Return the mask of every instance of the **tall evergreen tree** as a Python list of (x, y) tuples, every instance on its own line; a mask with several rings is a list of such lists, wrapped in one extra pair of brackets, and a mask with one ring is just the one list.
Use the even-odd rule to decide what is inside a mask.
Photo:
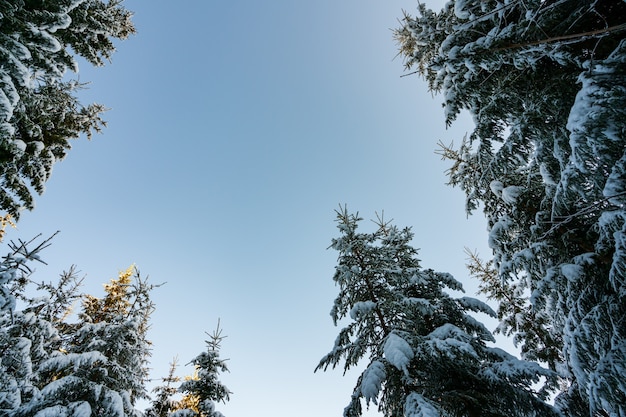
[[(469, 111), (477, 125), (459, 149), (442, 148), (443, 156), (453, 161), (449, 181), (466, 192), (468, 212), (482, 205), (490, 228), (489, 243), (494, 252), (493, 266), (502, 285), (490, 286), (508, 299), (516, 298), (520, 308), (503, 310), (503, 327), (518, 338), (525, 358), (544, 361), (568, 382), (556, 403), (567, 415), (626, 415), (626, 305), (623, 301), (626, 290), (626, 2), (619, 0), (580, 2), (564, 0), (499, 1), (453, 0), (437, 13), (420, 4), (417, 17), (406, 15), (396, 34), (407, 67), (426, 77), (432, 91), (443, 93), (446, 123), (451, 124), (461, 111)], [(520, 321), (512, 314), (524, 310)]]
[(34, 206), (32, 192), (42, 193), (54, 163), (65, 156), (70, 147), (70, 140), (85, 134), (90, 138), (92, 131), (99, 132), (104, 124), (101, 117), (104, 107), (98, 104), (83, 106), (77, 98), (77, 91), (82, 85), (65, 78), (67, 71), (78, 71), (75, 54), (98, 66), (110, 58), (115, 49), (113, 39), (124, 39), (134, 32), (131, 15), (122, 5), (122, 0), (71, 0), (45, 1), (0, 0), (0, 112), (0, 209), (18, 217), (22, 208), (30, 209)]
[(221, 413), (215, 409), (215, 402), (229, 401), (231, 392), (219, 379), (219, 374), (228, 371), (226, 360), (220, 358), (220, 346), (224, 337), (218, 323), (216, 330), (211, 334), (206, 342), (208, 348), (191, 361), (195, 369), (194, 375), (183, 382), (178, 390), (185, 395), (178, 406), (178, 410), (172, 414), (172, 417), (224, 417)]
[(200, 354), (189, 363), (195, 367), (192, 375), (185, 377), (181, 384), (177, 384), (181, 379), (175, 375), (177, 365), (175, 360), (171, 363), (168, 376), (163, 379), (163, 384), (157, 387), (152, 391), (157, 395), (152, 399), (150, 407), (145, 412), (145, 417), (224, 417), (215, 407), (216, 402), (224, 402), (229, 400), (231, 392), (219, 379), (220, 373), (228, 371), (226, 360), (220, 358), (221, 342), (224, 338), (218, 322), (216, 330), (209, 335), (210, 339), (206, 341), (207, 351)]
[[(449, 274), (421, 268), (415, 249), (409, 244), (413, 236), (409, 228), (400, 229), (380, 218), (374, 233), (358, 233), (357, 228), (362, 219), (344, 209), (336, 212), (340, 238), (333, 239), (331, 247), (340, 253), (334, 279), (340, 290), (330, 314), (336, 324), (345, 319), (351, 320), (339, 333), (332, 351), (321, 360), (316, 370), (334, 367), (343, 362), (345, 371), (366, 360), (367, 366), (358, 379), (351, 401), (344, 411), (345, 417), (356, 417), (362, 414), (361, 399), (379, 405), (379, 410), (386, 416), (543, 416), (556, 416), (554, 410), (543, 401), (554, 381), (554, 373), (534, 363), (522, 361), (499, 349), (487, 345), (494, 340), (490, 332), (469, 313), (477, 312), (496, 315), (488, 305), (469, 297), (453, 298), (445, 290), (462, 291), (462, 285)], [(538, 392), (532, 387), (541, 380), (548, 384)]]
[(162, 385), (155, 387), (152, 391), (154, 395), (149, 408), (145, 412), (145, 417), (168, 417), (172, 411), (177, 409), (179, 405), (179, 401), (174, 398), (178, 392), (178, 386), (181, 379), (176, 375), (177, 361), (175, 358), (170, 364), (168, 376), (162, 379)]
[[(155, 286), (147, 283), (133, 265), (103, 287), (106, 295), (101, 298), (79, 293), (81, 281), (74, 267), (62, 274), (57, 283), (33, 281), (29, 264), (40, 260), (39, 253), (50, 243), (48, 238), (37, 245), (34, 241), (9, 244), (10, 252), (0, 262), (0, 415), (15, 417), (55, 416), (68, 417), (102, 416), (113, 417), (139, 417), (143, 415), (136, 407), (138, 400), (149, 399), (146, 388), (151, 343), (147, 339), (150, 315), (155, 308), (149, 295)], [(195, 368), (194, 376), (178, 386), (172, 384), (180, 381), (174, 374), (174, 363), (165, 386), (156, 390), (157, 396), (145, 415), (149, 417), (185, 416), (221, 417), (213, 402), (229, 400), (230, 391), (218, 380), (218, 373), (227, 370), (225, 360), (219, 358), (220, 343), (223, 338), (219, 325), (207, 343), (208, 349), (191, 362)], [(77, 317), (71, 313), (74, 303), (83, 300)]]
[(112, 280), (104, 286), (106, 296), (100, 299), (88, 295), (84, 297), (78, 332), (75, 333), (70, 352), (77, 352), (95, 350), (102, 352), (108, 359), (106, 375), (110, 380), (106, 385), (112, 388), (126, 391), (130, 405), (134, 406), (137, 400), (148, 398), (144, 387), (148, 376), (148, 364), (151, 343), (147, 338), (150, 317), (155, 307), (149, 295), (155, 286), (148, 284), (147, 279), (142, 278), (139, 271), (134, 265), (120, 273), (117, 279)]
[(106, 296), (102, 299), (91, 296), (84, 296), (82, 309), (77, 323), (69, 324), (63, 328), (63, 344), (37, 367), (38, 391), (27, 401), (23, 401), (14, 413), (16, 417), (34, 416), (39, 413), (71, 416), (102, 415), (123, 417), (140, 415), (135, 406), (138, 399), (147, 398), (145, 383), (147, 375), (147, 359), (149, 355), (149, 343), (146, 338), (149, 317), (153, 309), (149, 294), (152, 287), (143, 280), (135, 268), (131, 267), (105, 286)]
[[(71, 277), (61, 280), (55, 291), (49, 286), (47, 296), (36, 298), (26, 298), (26, 289), (30, 281), (31, 270), (29, 263), (39, 260), (39, 254), (48, 244), (50, 240), (46, 240), (33, 247), (34, 241), (13, 243), (8, 244), (10, 251), (0, 263), (0, 414), (11, 413), (24, 402), (37, 393), (37, 367), (48, 358), (51, 350), (58, 347), (60, 339), (55, 327), (44, 317), (52, 315), (53, 308), (63, 308), (72, 298), (65, 290), (72, 292)], [(26, 309), (17, 309), (17, 302), (25, 303)], [(70, 296), (63, 299), (58, 295), (62, 294)]]

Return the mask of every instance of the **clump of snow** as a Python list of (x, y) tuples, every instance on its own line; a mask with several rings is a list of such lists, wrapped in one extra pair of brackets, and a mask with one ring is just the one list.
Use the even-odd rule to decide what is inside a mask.
[(456, 0), (454, 3), (454, 12), (456, 17), (460, 19), (469, 19), (470, 17), (470, 12), (464, 9), (466, 9), (466, 3), (468, 3), (464, 0)]
[(59, 405), (55, 405), (55, 406), (45, 408), (41, 410), (34, 415), (34, 417), (66, 417), (68, 414), (67, 408), (63, 406)]
[(34, 154), (38, 156), (45, 147), (45, 144), (41, 141), (33, 141), (35, 142), (31, 142), (34, 146)]
[(385, 370), (384, 364), (378, 360), (374, 360), (363, 373), (360, 389), (361, 393), (366, 400), (367, 404), (371, 401), (375, 404), (377, 404), (377, 398), (383, 382), (387, 376)]
[[(514, 223), (509, 215), (503, 214), (505, 215), (500, 216), (497, 220), (493, 225), (489, 233), (488, 243), (491, 249), (497, 249), (500, 245), (501, 237), (506, 236)], [(501, 264), (501, 269), (505, 268)]]
[(106, 414), (112, 417), (122, 417), (126, 416), (124, 409), (123, 402), (122, 398), (118, 392), (111, 390), (107, 390), (104, 396), (103, 401), (103, 407)]
[(376, 303), (370, 300), (362, 302), (356, 302), (350, 311), (350, 316), (353, 320), (357, 320), (368, 315), (370, 311), (376, 307)]
[(502, 191), (504, 187), (504, 185), (501, 181), (495, 180), (494, 180), (490, 182), (489, 186), (492, 193), (499, 197), (502, 195)]
[(390, 333), (387, 337), (383, 349), (385, 357), (391, 364), (399, 370), (401, 370), (408, 374), (407, 366), (414, 357), (414, 353), (408, 342), (398, 335), (394, 333)]
[(96, 363), (107, 363), (107, 358), (102, 353), (95, 351), (90, 352), (62, 354), (54, 356), (42, 363), (39, 371), (51, 371), (71, 368), (75, 370), (75, 371), (84, 366), (90, 366)]
[(432, 350), (432, 354), (441, 354), (453, 358), (459, 355), (467, 355), (477, 360), (480, 360), (479, 356), (471, 344), (471, 336), (458, 327), (450, 323), (446, 323), (430, 333), (427, 338), (427, 344)]
[(518, 186), (505, 186), (500, 180), (494, 180), (490, 182), (489, 186), (492, 193), (503, 200), (506, 204), (515, 204), (519, 196), (523, 190), (523, 188)]
[(549, 185), (553, 186), (557, 184), (556, 182), (548, 170), (545, 163), (541, 163), (539, 166), (539, 171), (544, 183), (547, 185)]
[(491, 331), (489, 331), (485, 325), (481, 322), (477, 320), (469, 314), (464, 315), (464, 320), (467, 324), (467, 328), (472, 330), (471, 331), (475, 334), (483, 341), (496, 342), (496, 340)]
[(4, 91), (0, 88), (0, 118), (5, 120), (9, 120), (11, 118), (13, 111), (13, 106)]
[(584, 270), (581, 266), (573, 264), (562, 264), (560, 267), (562, 275), (570, 282), (576, 282), (584, 274)]
[(429, 401), (421, 395), (414, 392), (411, 392), (407, 397), (405, 401), (405, 406), (404, 415), (407, 417), (440, 417), (441, 413), (437, 410), (436, 406)]
[(465, 292), (461, 283), (461, 282), (455, 279), (452, 274), (445, 272), (435, 272), (437, 279), (440, 283), (444, 285), (448, 288), (455, 291)]
[(92, 410), (90, 404), (86, 401), (84, 401), (79, 403), (68, 406), (58, 405), (47, 407), (37, 412), (34, 417), (89, 417), (92, 415)]
[(462, 297), (457, 299), (459, 304), (466, 309), (476, 312), (481, 312), (490, 316), (496, 318), (497, 316), (496, 312), (487, 304), (475, 298), (471, 297)]
[(18, 149), (20, 153), (24, 153), (26, 150), (27, 145), (26, 144), (24, 141), (18, 139), (14, 139), (16, 140), (13, 140), (13, 145)]
[(523, 188), (518, 186), (508, 186), (502, 189), (502, 194), (501, 196), (503, 201), (508, 204), (515, 204), (517, 200), (517, 199), (523, 190)]
[[(57, 20), (53, 21), (41, 26), (41, 28), (49, 32), (53, 33), (60, 29), (67, 29), (70, 25), (72, 21), (70, 16), (65, 13), (64, 14), (60, 14), (56, 16)], [(76, 1), (75, 3), (81, 3)], [(74, 7), (69, 6), (72, 8)]]
[(90, 404), (86, 401), (84, 401), (73, 407), (72, 413), (72, 417), (91, 417), (92, 413), (92, 410)]
[(498, 348), (491, 348), (490, 351), (495, 356), (499, 356), (501, 360), (490, 363), (488, 367), (483, 368), (481, 372), (489, 379), (498, 379), (503, 378), (509, 380), (525, 380), (533, 382), (538, 382), (541, 377), (555, 377), (556, 373), (548, 369), (543, 367), (538, 363), (519, 359)]

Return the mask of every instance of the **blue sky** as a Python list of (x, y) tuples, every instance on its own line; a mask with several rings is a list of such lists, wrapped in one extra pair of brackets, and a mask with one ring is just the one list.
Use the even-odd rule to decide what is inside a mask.
[(412, 0), (321, 0), (316, 2), (191, 0), (180, 2), (125, 0), (126, 7), (135, 12), (137, 35), (119, 44), (110, 66), (94, 69), (82, 63), (79, 77), (90, 85), (81, 94), (85, 103), (96, 101), (110, 108), (105, 117), (109, 124), (102, 135), (76, 141), (66, 160), (56, 165), (45, 194), (37, 199), (34, 212), (24, 213), (16, 231), (10, 231), (9, 240), (62, 231), (43, 255), (49, 266), (38, 266), (36, 280), (51, 280), (74, 263), (85, 276), (85, 291), (101, 295), (102, 284), (133, 263), (154, 283), (167, 283), (152, 293), (157, 306), (149, 336), (154, 344), (152, 364), (154, 378), (163, 377), (174, 355), (183, 365), (204, 349), (205, 332), (213, 330), (219, 318), (227, 336), (221, 352), (232, 370), (221, 378), (234, 393), (229, 403), (218, 407), (225, 415), (340, 416), (356, 381), (356, 372), (343, 377), (341, 369), (313, 374), (317, 361), (330, 350), (338, 330), (328, 315), (337, 291), (332, 279), (337, 254), (327, 248), (335, 235), (334, 210), (342, 203), (369, 220), (382, 210), (400, 226), (413, 226), (424, 267), (453, 273), (473, 295), (476, 286), (466, 278), (464, 246), (487, 254), (485, 224), (479, 213), (466, 219), (462, 191), (446, 186), (445, 163), (434, 153), (437, 141), (458, 142), (471, 127), (466, 119), (446, 130), (440, 97), (433, 97), (418, 76), (401, 77), (404, 68), (391, 35), (404, 9), (413, 13), (418, 3)]

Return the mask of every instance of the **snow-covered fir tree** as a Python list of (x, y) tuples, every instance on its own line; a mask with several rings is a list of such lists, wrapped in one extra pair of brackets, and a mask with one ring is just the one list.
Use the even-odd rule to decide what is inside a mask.
[(0, 411), (4, 414), (13, 409), (20, 403), (20, 387), (28, 378), (28, 374), (32, 372), (28, 351), (30, 347), (30, 341), (20, 336), (16, 336), (10, 331), (13, 325), (16, 305), (16, 298), (13, 290), (18, 280), (22, 280), (25, 273), (21, 268), (26, 258), (17, 253), (12, 253), (5, 257), (0, 264), (0, 387)]
[[(37, 254), (49, 241), (45, 241), (30, 251), (27, 244), (11, 245), (12, 251), (2, 264), (2, 313), (0, 317), (0, 349), (2, 353), (0, 411), (15, 417), (36, 415), (75, 416), (103, 415), (124, 417), (141, 415), (135, 408), (136, 399), (146, 398), (145, 386), (149, 343), (146, 339), (148, 319), (153, 307), (149, 297), (151, 286), (141, 279), (137, 270), (131, 267), (105, 287), (106, 297), (100, 299), (90, 296), (81, 297), (77, 290), (81, 282), (74, 269), (61, 275), (58, 283), (41, 283), (36, 285), (35, 297), (27, 288), (33, 282), (25, 262), (29, 259), (38, 259)], [(83, 308), (78, 322), (67, 322), (73, 303), (84, 297)], [(24, 308), (16, 309), (18, 302)]]
[[(71, 276), (64, 276), (54, 288), (51, 286), (42, 288), (48, 292), (43, 297), (31, 298), (26, 297), (26, 289), (30, 281), (31, 269), (29, 265), (39, 259), (39, 252), (48, 245), (48, 239), (36, 245), (32, 242), (9, 243), (9, 251), (0, 264), (0, 414), (11, 414), (25, 401), (27, 401), (37, 393), (37, 367), (50, 357), (50, 352), (60, 346), (60, 338), (58, 332), (52, 323), (58, 316), (56, 312), (68, 306), (73, 298), (71, 293), (75, 287)], [(22, 309), (17, 308), (18, 303), (23, 303), (26, 307)]]
[(515, 299), (517, 307), (502, 311), (503, 330), (516, 336), (525, 358), (542, 360), (559, 373), (566, 384), (555, 403), (567, 415), (597, 415), (626, 416), (626, 302), (626, 27), (626, 1), (608, 0), (585, 2), (558, 0), (502, 1), (452, 0), (438, 13), (421, 4), (416, 17), (407, 14), (396, 34), (408, 68), (426, 77), (432, 91), (443, 94), (446, 124), (452, 123), (461, 111), (469, 111), (477, 126), (459, 148), (443, 147), (442, 156), (452, 160), (450, 182), (466, 191), (468, 212), (482, 206), (490, 228), (489, 243), (494, 252), (493, 267), (502, 286), (492, 279), (487, 287), (499, 293), (494, 298)]
[(147, 396), (145, 390), (147, 358), (149, 354), (149, 343), (146, 338), (147, 322), (153, 306), (148, 295), (152, 287), (143, 280), (135, 268), (131, 267), (105, 286), (106, 296), (101, 299), (90, 296), (83, 296), (83, 308), (76, 323), (66, 324), (56, 330), (60, 333), (62, 343), (37, 368), (36, 381), (38, 388), (29, 400), (24, 400), (14, 412), (14, 416), (28, 416), (53, 414), (70, 416), (101, 415), (125, 417), (140, 415), (135, 408), (136, 401)]
[(207, 343), (207, 351), (201, 353), (188, 364), (195, 366), (192, 375), (185, 377), (182, 383), (180, 377), (176, 376), (177, 362), (176, 358), (171, 364), (168, 376), (162, 379), (162, 384), (153, 389), (154, 397), (149, 408), (145, 411), (145, 417), (224, 417), (215, 407), (216, 402), (225, 402), (229, 400), (231, 392), (219, 379), (220, 373), (228, 371), (226, 360), (220, 358), (221, 341), (225, 338), (218, 322), (217, 328), (209, 336)]
[[(0, 262), (0, 415), (15, 417), (61, 416), (66, 417), (106, 416), (117, 417), (183, 417), (222, 417), (215, 409), (215, 402), (228, 400), (231, 393), (218, 379), (219, 373), (227, 370), (226, 361), (219, 357), (220, 345), (223, 338), (219, 325), (207, 343), (207, 349), (190, 362), (194, 367), (194, 374), (183, 382), (174, 375), (174, 363), (164, 386), (155, 390), (156, 396), (144, 414), (137, 409), (138, 400), (150, 400), (146, 388), (151, 343), (147, 339), (150, 315), (155, 308), (149, 295), (155, 286), (148, 283), (133, 265), (103, 287), (106, 296), (100, 298), (78, 292), (82, 281), (74, 267), (63, 273), (57, 282), (34, 282), (29, 264), (39, 260), (39, 252), (50, 244), (50, 240), (9, 243), (10, 252)], [(80, 300), (82, 305), (76, 315), (72, 310)]]
[(195, 370), (193, 375), (189, 377), (180, 385), (179, 390), (183, 394), (183, 398), (176, 407), (177, 409), (170, 417), (223, 417), (222, 413), (216, 410), (215, 403), (229, 401), (231, 392), (219, 379), (220, 373), (229, 371), (225, 359), (220, 358), (221, 343), (224, 337), (218, 323), (217, 327), (206, 342), (207, 350), (196, 357), (191, 362)]
[(468, 297), (453, 298), (445, 290), (462, 291), (462, 285), (449, 274), (421, 268), (416, 251), (410, 244), (413, 234), (409, 228), (400, 229), (379, 217), (376, 230), (371, 233), (359, 233), (357, 229), (361, 218), (343, 208), (336, 213), (340, 237), (333, 239), (331, 247), (340, 253), (334, 277), (340, 290), (330, 314), (336, 324), (348, 322), (341, 330), (330, 353), (323, 357), (315, 370), (343, 365), (344, 371), (363, 363), (367, 365), (359, 377), (350, 402), (344, 411), (344, 417), (355, 417), (362, 414), (362, 402), (377, 404), (380, 411), (387, 416), (556, 416), (552, 407), (544, 402), (555, 379), (555, 373), (534, 363), (520, 360), (500, 349), (488, 345), (495, 338), (471, 313), (495, 314), (489, 306), (479, 300)]
[(152, 390), (154, 395), (150, 405), (145, 411), (145, 417), (168, 417), (172, 411), (176, 410), (179, 406), (180, 401), (175, 398), (179, 392), (178, 388), (181, 378), (176, 376), (177, 364), (177, 359), (175, 358), (170, 364), (168, 375), (160, 380), (163, 382)]
[(32, 191), (42, 193), (54, 163), (65, 156), (70, 147), (70, 141), (85, 133), (89, 138), (93, 131), (99, 132), (104, 123), (101, 117), (104, 107), (98, 104), (82, 105), (77, 98), (77, 90), (82, 86), (75, 81), (67, 81), (66, 72), (78, 70), (75, 55), (81, 56), (94, 65), (103, 65), (111, 56), (115, 49), (113, 39), (125, 39), (134, 32), (130, 12), (123, 7), (121, 0), (104, 1), (96, 0), (66, 0), (48, 1), (0, 0), (0, 103), (0, 210), (6, 211), (17, 217), (22, 208), (33, 209)]

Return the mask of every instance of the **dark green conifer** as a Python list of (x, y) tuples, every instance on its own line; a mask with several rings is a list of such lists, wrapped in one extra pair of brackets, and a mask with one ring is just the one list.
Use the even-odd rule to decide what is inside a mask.
[(500, 309), (504, 331), (514, 335), (527, 359), (543, 361), (560, 373), (564, 388), (556, 403), (566, 414), (626, 416), (626, 384), (623, 374), (626, 364), (626, 229), (626, 2), (617, 0), (587, 2), (533, 0), (520, 2), (455, 0), (437, 13), (420, 4), (417, 16), (406, 15), (396, 35), (408, 69), (414, 70), (427, 79), (432, 91), (443, 94), (446, 123), (451, 124), (461, 111), (470, 111), (476, 127), (457, 149), (442, 146), (443, 157), (452, 160), (450, 183), (466, 191), (468, 212), (482, 206), (490, 228), (489, 243), (494, 252), (493, 266), (502, 285), (487, 284), (498, 300), (515, 299), (517, 307)]

